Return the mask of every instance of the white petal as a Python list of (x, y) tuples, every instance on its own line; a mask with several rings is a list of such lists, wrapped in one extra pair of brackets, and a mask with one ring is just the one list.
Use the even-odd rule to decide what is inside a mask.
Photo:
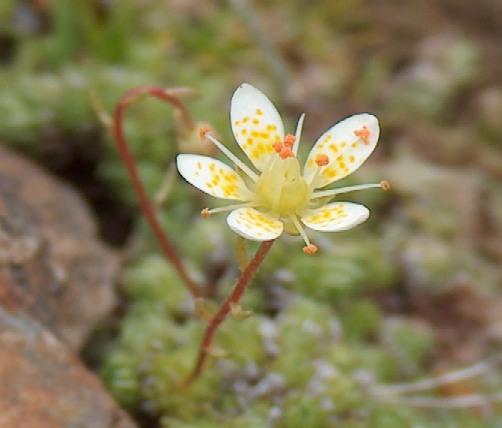
[(208, 157), (200, 155), (186, 154), (177, 155), (176, 161), (178, 170), (184, 179), (194, 186), (206, 193), (215, 197), (224, 199), (249, 200), (251, 194), (241, 177), (230, 167), (221, 161)]
[(271, 218), (252, 208), (238, 208), (230, 213), (227, 218), (227, 222), (230, 228), (235, 232), (247, 239), (257, 241), (264, 241), (274, 239), (281, 235), (283, 228), (283, 224), (281, 221)]
[(262, 172), (270, 157), (275, 153), (273, 144), (284, 140), (284, 128), (282, 120), (277, 110), (270, 100), (259, 90), (248, 84), (242, 84), (237, 88), (232, 97), (230, 112), (230, 118), (233, 133), (239, 145), (258, 170)]
[(313, 176), (315, 171), (318, 167), (315, 161), (319, 155), (326, 155), (329, 160), (329, 164), (323, 168), (322, 172), (316, 179), (315, 188), (321, 188), (348, 175), (359, 168), (373, 151), (377, 143), (379, 136), (379, 126), (377, 118), (372, 115), (364, 113), (348, 117), (336, 124), (327, 131), (317, 140), (310, 153), (305, 164), (304, 177), (309, 181)]
[(369, 209), (363, 205), (347, 202), (334, 202), (316, 209), (310, 210), (305, 215), (301, 217), (302, 222), (309, 228), (320, 231), (329, 232), (342, 231), (350, 229), (364, 222), (369, 216)]

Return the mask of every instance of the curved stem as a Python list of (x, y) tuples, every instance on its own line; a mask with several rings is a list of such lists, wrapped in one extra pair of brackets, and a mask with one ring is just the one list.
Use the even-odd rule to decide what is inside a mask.
[(215, 333), (218, 327), (224, 320), (230, 312), (233, 305), (237, 305), (254, 275), (272, 246), (274, 240), (261, 242), (262, 243), (249, 263), (246, 268), (242, 273), (232, 293), (220, 307), (216, 314), (206, 328), (199, 352), (198, 357), (192, 372), (185, 382), (185, 386), (189, 384), (199, 376), (203, 370), (204, 364), (208, 356), (210, 347)]
[(134, 89), (123, 95), (116, 107), (113, 120), (112, 131), (117, 143), (120, 154), (128, 172), (133, 186), (139, 200), (140, 207), (150, 226), (164, 254), (171, 262), (181, 278), (184, 282), (192, 295), (197, 298), (204, 295), (188, 273), (174, 247), (162, 229), (152, 204), (149, 199), (138, 172), (134, 158), (127, 143), (123, 130), (123, 114), (126, 108), (132, 104), (139, 96), (146, 95), (150, 95), (169, 102), (182, 113), (183, 120), (187, 126), (195, 126), (185, 106), (176, 96), (191, 90), (181, 88), (173, 90), (165, 90), (160, 88), (148, 86), (143, 86)]

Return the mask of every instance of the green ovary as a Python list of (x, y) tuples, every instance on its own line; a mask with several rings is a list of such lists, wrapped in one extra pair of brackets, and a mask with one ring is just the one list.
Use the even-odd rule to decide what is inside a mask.
[(300, 172), (300, 166), (297, 159), (292, 157), (282, 159), (278, 158), (269, 169), (263, 172), (256, 184), (255, 195), (256, 201), (260, 208), (266, 212), (270, 212), (281, 217), (291, 215), (303, 209), (308, 202), (308, 187), (306, 182)]

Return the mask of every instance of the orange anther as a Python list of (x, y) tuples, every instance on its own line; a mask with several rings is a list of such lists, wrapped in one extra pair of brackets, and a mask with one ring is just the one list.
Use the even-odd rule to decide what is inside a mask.
[(303, 252), (308, 255), (312, 255), (316, 253), (318, 249), (314, 244), (310, 244), (304, 247), (303, 248)]
[(296, 138), (295, 136), (291, 134), (287, 134), (285, 137), (284, 141), (284, 145), (287, 147), (292, 148), (296, 140)]
[(284, 143), (282, 142), (277, 142), (273, 144), (273, 147), (276, 152), (280, 154), (284, 147)]
[(361, 129), (354, 131), (354, 134), (358, 137), (360, 137), (365, 145), (369, 145), (370, 143), (369, 138), (371, 134), (371, 133), (367, 126), (365, 124)]
[(206, 136), (207, 133), (211, 131), (211, 128), (207, 126), (203, 126), (205, 127), (201, 127), (199, 131), (199, 135), (201, 139), (201, 140), (205, 140)]
[(201, 216), (204, 218), (208, 218), (210, 217), (210, 213), (208, 208), (205, 208), (201, 210)]
[(388, 181), (384, 180), (383, 179), (380, 183), (380, 185), (382, 189), (382, 190), (386, 191), (390, 189), (390, 185)]
[(328, 165), (329, 161), (329, 157), (325, 154), (318, 154), (315, 159), (316, 164), (320, 167)]
[(287, 147), (285, 147), (280, 151), (279, 156), (283, 159), (285, 159), (289, 157), (294, 157), (294, 153), (292, 152), (291, 148)]

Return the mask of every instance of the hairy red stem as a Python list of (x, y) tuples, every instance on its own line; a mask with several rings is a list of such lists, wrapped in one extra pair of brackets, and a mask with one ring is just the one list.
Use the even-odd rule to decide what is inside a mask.
[(148, 197), (138, 172), (134, 158), (127, 143), (123, 130), (123, 114), (126, 108), (130, 106), (140, 95), (150, 95), (169, 102), (182, 113), (184, 122), (188, 126), (195, 126), (185, 106), (176, 96), (177, 93), (183, 93), (184, 89), (174, 90), (170, 91), (155, 87), (147, 86), (142, 86), (134, 89), (123, 95), (116, 107), (114, 116), (113, 127), (113, 132), (123, 161), (129, 174), (134, 189), (138, 197), (141, 210), (146, 218), (164, 254), (171, 262), (191, 293), (195, 297), (202, 297), (203, 293), (189, 275), (173, 245), (162, 229), (153, 206)]
[(185, 384), (189, 384), (201, 374), (203, 367), (208, 355), (208, 350), (212, 342), (215, 333), (218, 327), (224, 320), (231, 310), (231, 305), (238, 304), (247, 287), (273, 244), (275, 240), (270, 240), (262, 243), (245, 269), (242, 273), (232, 293), (220, 307), (216, 314), (206, 328), (205, 333), (200, 348), (197, 360), (193, 370)]

